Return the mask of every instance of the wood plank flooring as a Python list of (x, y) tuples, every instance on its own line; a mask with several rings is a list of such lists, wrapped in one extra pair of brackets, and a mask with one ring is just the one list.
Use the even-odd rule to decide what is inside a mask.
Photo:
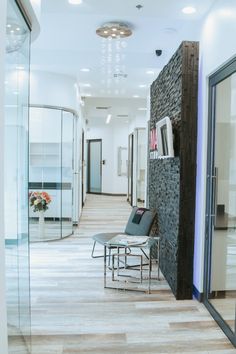
[[(236, 349), (231, 344), (213, 320), (203, 305), (194, 300), (182, 301), (176, 301), (165, 280), (161, 280), (155, 292), (150, 295), (143, 293), (103, 289), (103, 260), (90, 258), (92, 246), (92, 235), (101, 231), (111, 231), (118, 232), (124, 229), (130, 209), (124, 198), (119, 197), (97, 196), (88, 195), (78, 229), (73, 236), (60, 241), (31, 244), (32, 332), (32, 354), (70, 354), (74, 353), (109, 354), (132, 353), (136, 354), (169, 353), (221, 354), (236, 353)], [(10, 353), (25, 353), (21, 348), (21, 344), (16, 339)]]

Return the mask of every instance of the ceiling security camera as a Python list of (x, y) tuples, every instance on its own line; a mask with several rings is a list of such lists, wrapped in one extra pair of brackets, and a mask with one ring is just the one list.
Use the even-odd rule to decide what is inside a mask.
[(162, 50), (161, 49), (157, 49), (156, 51), (155, 49), (156, 56), (158, 56), (158, 57), (162, 55)]

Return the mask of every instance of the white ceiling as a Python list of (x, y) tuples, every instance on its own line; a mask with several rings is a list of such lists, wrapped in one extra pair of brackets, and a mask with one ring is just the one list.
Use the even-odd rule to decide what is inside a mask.
[[(41, 33), (38, 39), (32, 45), (32, 69), (36, 69), (64, 73), (78, 78), (82, 96), (90, 94), (94, 97), (131, 97), (135, 95), (146, 98), (149, 84), (155, 79), (159, 72), (168, 61), (179, 45), (182, 40), (199, 40), (201, 22), (215, 0), (83, 0), (82, 4), (77, 6), (68, 4), (67, 0), (42, 0)], [(133, 35), (121, 43), (120, 62), (116, 63), (116, 40), (111, 40), (112, 50), (111, 63), (107, 63), (108, 40), (104, 40), (97, 36), (95, 32), (97, 27), (108, 21), (122, 21), (131, 25), (133, 29)], [(186, 5), (196, 6), (197, 11), (194, 15), (185, 15), (180, 11)], [(113, 76), (115, 72), (115, 65), (119, 66), (119, 70), (128, 75), (126, 79), (122, 77), (117, 83)], [(155, 49), (160, 49), (164, 52), (161, 57), (156, 57)], [(89, 68), (91, 72), (80, 72), (81, 68)], [(144, 5), (141, 10), (136, 9), (137, 4)], [(146, 70), (151, 70), (155, 73), (147, 75)], [(147, 88), (138, 86), (146, 84)], [(83, 86), (88, 84), (92, 87)]]

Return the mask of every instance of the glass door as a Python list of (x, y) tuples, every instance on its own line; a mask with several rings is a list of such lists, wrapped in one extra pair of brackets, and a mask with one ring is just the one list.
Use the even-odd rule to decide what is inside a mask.
[(89, 167), (88, 176), (88, 193), (101, 193), (102, 189), (102, 141), (99, 139), (95, 140), (89, 140), (88, 143), (88, 163)]
[(128, 142), (128, 189), (127, 200), (132, 206), (133, 204), (133, 162), (134, 158), (133, 143), (134, 138), (133, 133), (129, 135)]
[(210, 109), (208, 163), (207, 190), (207, 213), (206, 217), (208, 221), (206, 233), (206, 253), (205, 276), (205, 303), (211, 313), (234, 344), (236, 345), (235, 326), (236, 300), (236, 137), (236, 63), (234, 60), (210, 78)]
[(29, 80), (30, 30), (22, 14), (15, 1), (9, 0), (7, 9), (6, 48), (5, 104), (5, 125), (4, 130), (5, 134), (4, 149), (4, 180), (5, 189), (4, 208), (5, 240), (6, 250), (6, 267), (7, 301), (8, 328), (9, 340), (9, 353), (16, 353), (19, 348), (22, 354), (30, 352), (30, 296), (29, 251), (28, 214), (28, 119), (29, 97)]

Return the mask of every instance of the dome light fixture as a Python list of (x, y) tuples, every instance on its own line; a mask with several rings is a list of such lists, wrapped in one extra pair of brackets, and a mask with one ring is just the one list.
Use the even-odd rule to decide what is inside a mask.
[(184, 7), (182, 10), (183, 13), (188, 15), (193, 14), (196, 12), (196, 8), (195, 8), (191, 6), (186, 6), (188, 7)]
[(82, 0), (68, 0), (69, 4), (75, 5), (79, 5), (82, 4)]
[(120, 38), (124, 38), (128, 37), (132, 35), (132, 31), (130, 27), (127, 24), (118, 22), (110, 22), (104, 24), (96, 30), (96, 34), (101, 37), (104, 38), (114, 38), (112, 39)]

